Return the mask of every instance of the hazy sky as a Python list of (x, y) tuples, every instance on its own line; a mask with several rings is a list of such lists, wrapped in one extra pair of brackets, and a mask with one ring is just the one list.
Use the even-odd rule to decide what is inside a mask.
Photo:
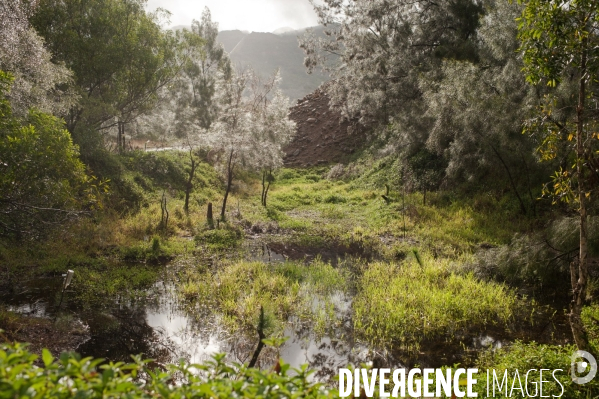
[(148, 0), (148, 10), (152, 11), (159, 7), (165, 8), (171, 12), (170, 26), (185, 25), (190, 25), (193, 18), (199, 20), (205, 5), (210, 9), (213, 21), (219, 22), (219, 30), (228, 30), (235, 29), (264, 32), (269, 32), (282, 27), (289, 27), (298, 29), (316, 25), (317, 19), (312, 7), (308, 0)]

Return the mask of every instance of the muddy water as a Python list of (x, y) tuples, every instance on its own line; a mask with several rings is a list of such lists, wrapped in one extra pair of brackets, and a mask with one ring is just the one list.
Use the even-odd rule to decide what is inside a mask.
[[(146, 291), (146, 299), (135, 301), (123, 300), (119, 298), (107, 298), (107, 305), (101, 310), (84, 311), (78, 308), (69, 300), (70, 290), (65, 292), (62, 304), (58, 309), (62, 277), (39, 278), (25, 282), (22, 286), (5, 293), (0, 301), (6, 304), (9, 310), (36, 317), (56, 318), (68, 315), (79, 320), (88, 327), (88, 339), (76, 349), (83, 356), (93, 356), (115, 361), (129, 361), (132, 354), (141, 354), (160, 363), (176, 362), (182, 358), (190, 362), (202, 362), (208, 360), (216, 353), (226, 353), (229, 360), (239, 362), (247, 362), (251, 356), (257, 343), (258, 336), (229, 335), (215, 315), (189, 315), (177, 298), (175, 266), (167, 266), (163, 279)], [(372, 355), (369, 349), (353, 340), (351, 317), (351, 298), (336, 293), (332, 298), (338, 318), (344, 322), (329, 335), (317, 337), (309, 327), (291, 322), (283, 334), (289, 338), (279, 349), (265, 348), (261, 354), (259, 364), (263, 368), (272, 367), (279, 357), (293, 367), (308, 364), (317, 371), (314, 378), (325, 380), (336, 375), (339, 368), (368, 361)], [(284, 262), (286, 257), (257, 240), (248, 242), (248, 259), (266, 262)]]

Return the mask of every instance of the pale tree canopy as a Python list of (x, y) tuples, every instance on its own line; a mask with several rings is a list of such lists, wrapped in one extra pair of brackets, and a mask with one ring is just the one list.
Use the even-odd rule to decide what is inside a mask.
[(218, 115), (218, 105), (215, 100), (218, 78), (229, 79), (231, 72), (230, 61), (221, 44), (217, 42), (218, 28), (218, 23), (212, 21), (210, 10), (205, 7), (200, 21), (194, 20), (190, 31), (183, 30), (182, 39), (185, 44), (187, 55), (176, 83), (174, 93), (176, 97), (176, 110), (175, 133), (180, 137), (186, 136), (190, 130), (208, 129)]
[(420, 74), (433, 70), (443, 58), (465, 60), (476, 59), (475, 35), (482, 9), (479, 3), (471, 0), (441, 1), (420, 0), (414, 1), (361, 0), (346, 2), (335, 0), (324, 0), (323, 4), (311, 1), (319, 16), (319, 22), (327, 28), (325, 38), (318, 38), (312, 34), (306, 36), (299, 42), (306, 54), (305, 64), (309, 70), (319, 66), (328, 69), (334, 80), (329, 89), (333, 105), (341, 108), (347, 118), (360, 118), (363, 123), (375, 121), (385, 123), (399, 110), (417, 103), (421, 93), (417, 83)]
[(278, 72), (266, 80), (262, 80), (250, 68), (233, 73), (228, 79), (220, 79), (217, 91), (220, 112), (217, 120), (202, 138), (217, 154), (217, 166), (225, 178), (226, 188), (221, 211), (221, 218), (225, 218), (227, 200), (236, 171), (241, 167), (252, 170), (274, 169), (282, 165), (282, 146), (289, 142), (295, 131), (295, 124), (289, 118), (289, 101), (282, 94), (278, 87), (280, 79)]
[(44, 46), (43, 40), (30, 25), (28, 20), (33, 10), (31, 3), (18, 0), (3, 0), (0, 4), (0, 70), (10, 73), (14, 77), (14, 81), (7, 96), (10, 101), (15, 114), (24, 115), (32, 107), (42, 111), (58, 115), (64, 115), (77, 99), (66, 87), (71, 81), (71, 72), (64, 66), (51, 62), (51, 54)]
[(266, 80), (260, 79), (254, 71), (247, 69), (233, 74), (230, 78), (221, 80), (219, 87), (218, 98), (221, 109), (219, 117), (212, 127), (203, 137), (210, 147), (225, 154), (233, 153), (234, 163), (238, 164), (251, 169), (276, 168), (282, 165), (282, 159), (283, 155), (282, 146), (289, 142), (295, 130), (295, 123), (289, 120), (289, 100), (283, 95), (278, 87), (280, 80), (278, 72)]

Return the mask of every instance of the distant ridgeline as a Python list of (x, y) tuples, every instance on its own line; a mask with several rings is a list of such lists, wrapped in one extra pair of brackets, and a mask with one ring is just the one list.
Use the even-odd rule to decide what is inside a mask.
[[(293, 30), (279, 29), (272, 33), (254, 32), (250, 33), (237, 30), (227, 31), (221, 31), (218, 36), (218, 41), (222, 44), (229, 55), (233, 64), (250, 65), (254, 70), (266, 75), (271, 74), (276, 68), (280, 68), (281, 78), (281, 88), (284, 94), (293, 101), (299, 99), (312, 92), (329, 78), (318, 70), (311, 74), (307, 74), (304, 64), (304, 51), (299, 48), (297, 37), (303, 34), (305, 30)], [(314, 30), (317, 34), (325, 28), (315, 26)]]
[[(303, 50), (299, 48), (297, 37), (303, 34), (304, 30), (293, 30), (289, 28), (280, 28), (271, 33), (251, 32), (236, 30), (221, 31), (218, 36), (218, 40), (224, 47), (234, 65), (249, 65), (256, 71), (266, 76), (271, 74), (276, 68), (280, 68), (281, 78), (281, 88), (284, 94), (290, 98), (293, 102), (311, 93), (324, 82), (330, 78), (320, 71), (315, 71), (311, 74), (307, 74), (306, 69), (303, 64), (304, 56)], [(319, 26), (312, 28), (316, 35), (322, 34), (324, 27)], [(172, 29), (190, 28), (183, 26), (177, 26)]]

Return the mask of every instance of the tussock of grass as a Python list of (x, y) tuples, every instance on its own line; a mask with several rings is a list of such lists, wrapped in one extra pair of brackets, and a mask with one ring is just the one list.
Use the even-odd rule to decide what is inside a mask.
[(195, 241), (197, 245), (201, 245), (215, 251), (221, 251), (238, 247), (243, 238), (243, 232), (240, 230), (230, 225), (223, 224), (223, 228), (215, 229), (208, 229), (200, 231), (195, 237)]
[(400, 264), (379, 262), (368, 265), (362, 276), (357, 282), (358, 292), (354, 302), (355, 317), (354, 322), (356, 330), (373, 345), (381, 347), (400, 347), (407, 350), (417, 350), (421, 341), (427, 339), (434, 339), (444, 336), (450, 338), (469, 330), (473, 330), (489, 324), (506, 323), (512, 316), (517, 305), (516, 294), (501, 284), (477, 280), (472, 274), (461, 275), (453, 272), (451, 264), (446, 260), (436, 260), (428, 255), (420, 255), (422, 266), (416, 259), (412, 258)]
[(260, 306), (264, 307), (266, 313), (274, 319), (275, 329), (281, 331), (284, 324), (292, 315), (305, 320), (312, 318), (312, 301), (320, 297), (326, 303), (326, 296), (335, 291), (344, 289), (346, 281), (342, 271), (334, 268), (330, 265), (317, 260), (309, 265), (293, 262), (288, 262), (281, 264), (269, 264), (258, 262), (239, 261), (220, 266), (214, 275), (199, 273), (193, 274), (181, 288), (181, 295), (192, 306), (199, 305), (214, 312), (219, 312), (232, 331), (251, 328), (257, 318)]

